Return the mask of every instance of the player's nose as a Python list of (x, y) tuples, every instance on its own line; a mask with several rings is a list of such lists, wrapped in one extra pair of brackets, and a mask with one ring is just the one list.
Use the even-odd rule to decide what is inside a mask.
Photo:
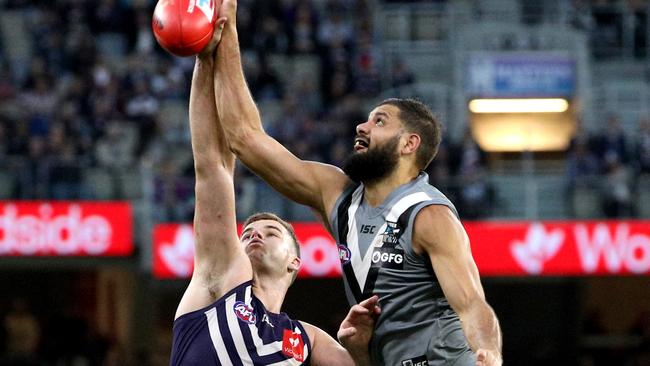
[(371, 121), (364, 121), (366, 122), (359, 123), (356, 127), (356, 133), (359, 135), (367, 135), (369, 132), (370, 124), (369, 122)]
[(262, 236), (261, 232), (256, 229), (252, 229), (251, 232), (251, 239), (257, 238), (258, 239), (262, 239)]

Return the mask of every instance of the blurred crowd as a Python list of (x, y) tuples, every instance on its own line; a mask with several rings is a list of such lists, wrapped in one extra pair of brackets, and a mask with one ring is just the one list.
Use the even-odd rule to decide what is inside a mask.
[[(193, 171), (186, 112), (193, 58), (173, 58), (159, 48), (149, 29), (154, 0), (101, 0), (94, 3), (80, 0), (6, 0), (2, 3), (3, 23), (11, 25), (12, 33), (0, 33), (0, 160), (5, 168), (0, 174), (2, 196), (25, 199), (110, 199), (148, 194), (156, 204), (156, 221), (188, 221), (193, 213)], [(389, 78), (380, 78), (383, 62), (377, 43), (369, 1), (346, 0), (298, 1), (241, 0), (238, 20), (246, 76), (262, 115), (265, 129), (301, 158), (340, 164), (351, 151), (354, 126), (367, 118), (368, 107), (384, 90), (418, 82), (416, 75), (400, 60), (393, 62)], [(614, 143), (605, 135), (597, 137), (598, 143), (579, 135), (569, 150), (568, 169), (569, 192), (573, 191), (574, 181), (583, 175), (606, 174), (615, 201), (606, 203), (608, 216), (622, 216), (635, 214), (629, 206), (635, 173), (648, 170), (648, 128), (636, 141), (626, 141), (621, 134)], [(453, 199), (465, 219), (487, 217), (496, 203), (494, 189), (489, 182), (488, 158), (468, 133), (457, 142), (445, 137), (439, 156), (428, 170), (432, 181)], [(259, 180), (244, 169), (237, 170), (238, 206), (242, 216), (254, 210)], [(143, 182), (143, 172), (150, 172), (151, 187), (132, 187)], [(615, 156), (610, 152), (613, 143), (616, 147)]]
[[(70, 199), (119, 197), (124, 189), (119, 183), (123, 176), (140, 172), (142, 167), (151, 167), (155, 177), (152, 195), (162, 208), (159, 220), (185, 220), (191, 216), (193, 177), (186, 112), (193, 58), (173, 58), (158, 47), (150, 31), (153, 1), (135, 1), (129, 5), (117, 0), (85, 1), (32, 1), (10, 0), (4, 2), (2, 12), (24, 21), (1, 38), (0, 79), (0, 157), (12, 171), (6, 189), (11, 197)], [(379, 78), (379, 54), (374, 48), (370, 12), (365, 1), (334, 0), (322, 2), (241, 0), (238, 23), (247, 77), (256, 100), (263, 111), (265, 128), (300, 157), (337, 163), (351, 150), (354, 125), (367, 117), (358, 100), (376, 96), (381, 90)], [(285, 66), (290, 56), (296, 71), (278, 72), (273, 66)], [(410, 83), (415, 78), (405, 70), (394, 83)], [(244, 180), (251, 177), (243, 171), (237, 178)], [(28, 49), (27, 57), (19, 58), (22, 48)]]
[(650, 174), (650, 118), (639, 121), (637, 134), (635, 140), (628, 139), (622, 129), (620, 120), (615, 116), (610, 116), (606, 121), (604, 128), (597, 134), (589, 134), (579, 127), (569, 147), (567, 158), (567, 190), (572, 211), (576, 212), (575, 201), (581, 198), (576, 196), (576, 191), (595, 191), (601, 200), (601, 211), (607, 217), (632, 217), (638, 215), (635, 198), (641, 190), (648, 191), (648, 178)]

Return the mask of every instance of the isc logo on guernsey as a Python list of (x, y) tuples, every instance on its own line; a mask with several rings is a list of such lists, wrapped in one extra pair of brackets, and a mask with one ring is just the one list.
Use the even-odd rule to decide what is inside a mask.
[(375, 263), (381, 262), (384, 263), (390, 263), (401, 264), (403, 261), (403, 255), (401, 254), (393, 253), (389, 253), (377, 251), (374, 251), (372, 257), (372, 262)]

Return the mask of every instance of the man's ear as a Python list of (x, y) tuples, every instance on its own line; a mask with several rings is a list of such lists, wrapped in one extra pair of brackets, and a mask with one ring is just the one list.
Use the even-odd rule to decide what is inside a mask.
[(300, 268), (302, 263), (300, 258), (296, 257), (294, 257), (288, 266), (288, 269), (291, 270), (298, 272)]
[(410, 154), (414, 154), (419, 146), (421, 142), (420, 136), (414, 133), (406, 133), (405, 136), (403, 144), (401, 151), (404, 155)]

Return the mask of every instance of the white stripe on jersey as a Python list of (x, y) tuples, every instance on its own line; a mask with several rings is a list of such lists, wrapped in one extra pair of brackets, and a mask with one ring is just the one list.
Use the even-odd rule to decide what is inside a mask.
[[(216, 351), (217, 357), (221, 365), (226, 366), (231, 366), (233, 365), (228, 354), (226, 347), (221, 336), (219, 328), (219, 324), (216, 309), (214, 307), (205, 312), (207, 319), (209, 330), (210, 336)], [(234, 299), (235, 295), (234, 294), (229, 297)]]
[[(272, 354), (277, 352), (281, 352), (282, 348), (282, 342), (278, 341), (272, 342), (268, 344), (264, 344), (262, 339), (258, 336), (258, 329), (255, 324), (248, 324), (253, 341), (259, 356), (264, 356)], [(250, 286), (246, 288), (245, 297), (245, 302), (250, 304), (251, 300), (251, 288)]]
[[(227, 298), (225, 302), (226, 315), (229, 331), (240, 359), (243, 365), (253, 365), (253, 362), (248, 352), (239, 324), (240, 321), (233, 310), (235, 302), (235, 297), (234, 295)], [(249, 300), (246, 304), (250, 304)]]
[[(243, 365), (253, 365), (253, 362), (247, 349), (239, 323), (240, 322), (233, 309), (236, 298), (236, 293), (225, 299), (225, 305), (228, 331), (231, 336), (239, 357)], [(219, 329), (219, 323), (217, 315), (217, 311), (214, 307), (205, 312), (207, 318), (210, 335), (220, 363), (224, 366), (232, 366), (233, 364), (229, 356)], [(279, 352), (282, 352), (282, 341), (275, 341), (265, 345), (258, 334), (258, 327), (254, 324), (248, 324), (251, 334), (258, 356), (264, 356)], [(299, 366), (302, 364), (293, 358), (267, 365), (270, 366)], [(245, 303), (250, 305), (251, 301), (251, 286), (247, 286), (245, 294)], [(305, 343), (304, 350), (304, 359), (308, 358), (308, 349)]]
[[(351, 255), (351, 263), (354, 269), (361, 265), (363, 261), (361, 255), (358, 243), (358, 235), (355, 214), (361, 202), (363, 195), (363, 187), (361, 184), (353, 193), (350, 205), (348, 209), (348, 230), (347, 245)], [(363, 286), (367, 273), (365, 274), (354, 271), (357, 281)]]
[[(362, 259), (359, 252), (358, 235), (357, 236), (356, 220), (354, 220), (355, 226), (349, 226), (348, 237), (348, 247), (352, 253), (352, 266), (360, 288), (362, 292), (365, 290), (366, 279), (370, 269), (372, 253), (375, 247), (381, 247), (383, 244), (383, 235), (387, 226), (386, 222), (380, 227), (377, 234), (373, 239)], [(432, 199), (429, 195), (424, 192), (416, 192), (402, 198), (395, 203), (386, 217), (386, 221), (396, 222), (400, 215), (410, 207), (414, 205)], [(352, 212), (353, 205), (350, 206), (349, 215), (354, 217), (359, 205), (357, 202)], [(355, 250), (358, 254), (358, 260), (354, 254)], [(357, 201), (353, 197), (353, 203)]]

